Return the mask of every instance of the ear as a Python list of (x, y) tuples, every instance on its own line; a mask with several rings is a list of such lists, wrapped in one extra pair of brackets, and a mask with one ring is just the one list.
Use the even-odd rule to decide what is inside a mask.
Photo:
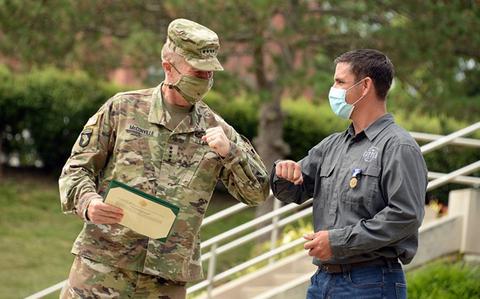
[(370, 91), (374, 91), (375, 87), (373, 81), (370, 77), (366, 77), (363, 82), (362, 85), (363, 89), (362, 96), (366, 96)]
[(162, 66), (163, 68), (165, 73), (170, 72), (171, 72), (171, 69), (172, 67), (170, 63), (166, 61), (164, 61), (162, 62)]

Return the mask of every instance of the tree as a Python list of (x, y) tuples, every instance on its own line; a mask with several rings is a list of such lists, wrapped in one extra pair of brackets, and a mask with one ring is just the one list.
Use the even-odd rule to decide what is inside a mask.
[(480, 77), (480, 35), (474, 33), (480, 30), (480, 10), (477, 1), (453, 1), (347, 0), (343, 1), (261, 0), (245, 1), (211, 0), (188, 1), (184, 0), (154, 1), (32, 1), (25, 5), (24, 1), (5, 0), (0, 2), (0, 56), (9, 61), (20, 70), (27, 71), (35, 67), (51, 65), (69, 69), (84, 69), (93, 76), (104, 77), (113, 69), (126, 63), (143, 73), (148, 66), (160, 67), (160, 50), (165, 38), (166, 26), (173, 18), (186, 17), (212, 28), (219, 34), (221, 45), (221, 58), (229, 71), (217, 74), (215, 89), (223, 94), (226, 99), (241, 94), (260, 102), (258, 135), (254, 143), (269, 168), (275, 160), (287, 156), (289, 149), (283, 138), (283, 115), (280, 106), (282, 97), (310, 96), (314, 102), (325, 101), (332, 81), (333, 59), (341, 53), (356, 48), (376, 48), (386, 53), (396, 66), (395, 86), (388, 103), (392, 109), (416, 110), (431, 114), (447, 114), (474, 121), (480, 112), (480, 90), (476, 83)]

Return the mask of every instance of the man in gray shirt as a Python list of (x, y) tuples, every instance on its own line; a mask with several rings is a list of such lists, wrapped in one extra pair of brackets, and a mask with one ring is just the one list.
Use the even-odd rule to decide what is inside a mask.
[(288, 160), (275, 162), (271, 177), (271, 184), (274, 195), (283, 202), (294, 202), (299, 204), (313, 197), (314, 233), (305, 236), (306, 242), (304, 246), (314, 258), (314, 264), (319, 267), (312, 279), (306, 298), (406, 298), (406, 285), (404, 273), (398, 260), (407, 265), (415, 255), (418, 244), (418, 229), (423, 220), (427, 178), (427, 169), (419, 147), (409, 134), (395, 123), (393, 117), (386, 112), (386, 97), (392, 81), (394, 70), (389, 58), (377, 50), (361, 49), (344, 53), (334, 61), (336, 66), (333, 85), (329, 93), (329, 100), (333, 112), (342, 118), (351, 119), (352, 123), (345, 132), (330, 135), (309, 151), (307, 156), (298, 162)]

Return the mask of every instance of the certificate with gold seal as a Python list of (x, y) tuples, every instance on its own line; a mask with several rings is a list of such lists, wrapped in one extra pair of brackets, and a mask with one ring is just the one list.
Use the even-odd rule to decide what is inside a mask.
[(161, 241), (165, 241), (171, 230), (179, 212), (178, 207), (166, 201), (114, 180), (111, 180), (104, 202), (113, 206), (123, 209), (123, 218), (119, 224), (123, 225), (139, 233), (154, 239), (158, 239)]

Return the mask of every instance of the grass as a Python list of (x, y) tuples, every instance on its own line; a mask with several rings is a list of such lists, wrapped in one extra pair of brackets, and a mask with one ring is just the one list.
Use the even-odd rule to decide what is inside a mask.
[[(73, 257), (70, 253), (70, 249), (76, 236), (81, 229), (82, 223), (72, 216), (63, 215), (60, 211), (60, 206), (55, 182), (47, 183), (26, 182), (18, 183), (8, 180), (0, 183), (0, 253), (0, 263), (2, 271), (0, 271), (0, 298), (22, 298), (63, 280), (67, 277)], [(48, 298), (58, 298), (57, 294)]]

